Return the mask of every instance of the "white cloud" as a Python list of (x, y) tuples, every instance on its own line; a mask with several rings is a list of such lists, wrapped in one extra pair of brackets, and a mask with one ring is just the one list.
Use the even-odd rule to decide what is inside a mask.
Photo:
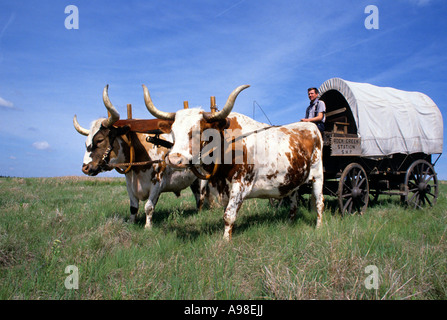
[(46, 141), (37, 141), (32, 144), (33, 148), (37, 149), (38, 150), (49, 150), (50, 148), (50, 146), (48, 142)]
[(6, 100), (1, 97), (0, 98), (0, 107), (8, 108), (10, 109), (14, 109), (14, 104), (11, 102)]

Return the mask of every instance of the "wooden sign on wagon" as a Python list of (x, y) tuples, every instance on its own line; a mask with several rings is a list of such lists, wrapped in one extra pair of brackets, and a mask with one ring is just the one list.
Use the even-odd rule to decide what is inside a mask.
[(353, 137), (331, 137), (331, 155), (338, 156), (357, 156), (361, 155), (361, 138)]

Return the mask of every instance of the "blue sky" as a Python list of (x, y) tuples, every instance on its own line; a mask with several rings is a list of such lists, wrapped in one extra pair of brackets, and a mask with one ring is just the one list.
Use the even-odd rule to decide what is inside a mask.
[[(300, 120), (308, 104), (306, 88), (320, 85), (331, 77), (425, 93), (435, 101), (445, 118), (447, 95), (447, 2), (443, 0), (288, 0), (253, 0), (125, 1), (1, 0), (0, 9), (0, 176), (38, 177), (81, 175), (85, 138), (75, 131), (72, 124), (73, 115), (77, 114), (79, 122), (86, 128), (94, 120), (107, 114), (102, 102), (102, 89), (109, 83), (109, 97), (125, 119), (125, 104), (132, 103), (134, 118), (151, 118), (144, 105), (141, 84), (146, 84), (156, 105), (162, 110), (173, 111), (182, 108), (182, 102), (188, 99), (190, 107), (201, 106), (208, 108), (210, 95), (216, 96), (217, 104), (223, 104), (231, 91), (240, 84), (250, 84), (251, 88), (242, 92), (233, 110), (253, 117), (253, 100), (261, 106), (273, 124), (284, 124)], [(376, 5), (379, 10), (379, 29), (367, 30), (363, 24), (368, 15), (364, 12), (367, 5)], [(79, 29), (66, 29), (64, 23), (68, 15), (64, 12), (67, 5), (76, 5), (79, 11)], [(444, 156), (437, 162), (436, 169), (441, 179), (447, 179), (447, 161)], [(258, 108), (254, 119), (267, 122)], [(118, 175), (110, 172), (102, 176)]]

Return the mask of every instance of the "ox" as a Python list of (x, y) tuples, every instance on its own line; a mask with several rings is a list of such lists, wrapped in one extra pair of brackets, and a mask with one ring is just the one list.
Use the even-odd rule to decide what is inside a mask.
[[(146, 163), (146, 165), (130, 167), (125, 174), (128, 194), (130, 199), (130, 221), (134, 223), (139, 207), (139, 201), (147, 201), (144, 208), (146, 219), (145, 229), (150, 229), (154, 210), (159, 197), (162, 192), (174, 192), (178, 197), (183, 189), (190, 187), (196, 199), (197, 208), (200, 210), (205, 199), (206, 189), (206, 183), (201, 182), (190, 170), (180, 172), (167, 167), (165, 163), (157, 160), (162, 160), (168, 152), (167, 148), (151, 144), (146, 141), (148, 134), (132, 132), (128, 126), (117, 127), (113, 125), (119, 120), (120, 115), (108, 98), (108, 84), (103, 91), (103, 101), (110, 115), (107, 119), (102, 118), (92, 122), (90, 130), (80, 127), (75, 114), (73, 123), (76, 130), (83, 135), (87, 136), (82, 172), (87, 175), (94, 176), (101, 172), (112, 170), (115, 164), (134, 162), (130, 159), (130, 144), (134, 150), (134, 161), (138, 163)], [(160, 138), (172, 142), (171, 134), (162, 134)]]
[[(293, 220), (297, 207), (297, 191), (301, 184), (312, 182), (312, 206), (317, 212), (317, 228), (322, 224), (322, 212), (324, 208), (322, 155), (323, 141), (321, 134), (314, 124), (301, 122), (282, 126), (269, 126), (237, 113), (230, 113), (233, 107), (238, 94), (249, 86), (240, 86), (233, 91), (221, 111), (214, 113), (206, 112), (197, 108), (181, 110), (174, 112), (164, 112), (157, 109), (152, 102), (147, 87), (143, 85), (145, 103), (149, 112), (157, 118), (172, 121), (159, 124), (163, 132), (171, 132), (174, 137), (174, 144), (166, 158), (169, 166), (179, 170), (191, 168), (213, 172), (209, 175), (209, 185), (212, 191), (226, 207), (224, 215), (225, 228), (224, 239), (230, 240), (237, 213), (246, 198), (282, 198), (290, 195), (292, 202), (289, 217)], [(212, 156), (213, 161), (205, 161), (204, 156)], [(212, 133), (205, 134), (208, 130)]]

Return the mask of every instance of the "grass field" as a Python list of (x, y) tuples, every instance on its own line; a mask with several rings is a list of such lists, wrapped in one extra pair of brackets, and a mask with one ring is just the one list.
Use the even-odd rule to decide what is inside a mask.
[[(287, 211), (270, 208), (267, 200), (247, 200), (237, 218), (232, 243), (223, 242), (223, 208), (206, 209), (201, 212), (196, 212), (192, 194), (186, 189), (178, 199), (174, 194), (162, 194), (154, 215), (154, 227), (150, 232), (144, 229), (144, 218), (142, 206), (137, 224), (130, 224), (127, 193), (124, 178), (95, 178), (63, 177), (59, 178), (0, 178), (0, 299), (447, 299), (447, 217), (446, 184), (442, 184), (436, 208), (424, 210), (410, 210), (401, 205), (398, 197), (380, 197), (377, 204), (372, 204), (365, 215), (341, 217), (335, 210), (335, 199), (327, 198), (323, 226), (317, 231), (314, 226), (315, 216), (305, 207), (300, 208), (295, 223), (288, 222)], [(66, 267), (72, 265), (78, 268), (78, 289), (66, 289), (65, 280), (75, 273), (65, 273)], [(370, 265), (377, 267), (378, 288), (367, 289), (365, 282), (370, 274), (364, 271)]]

